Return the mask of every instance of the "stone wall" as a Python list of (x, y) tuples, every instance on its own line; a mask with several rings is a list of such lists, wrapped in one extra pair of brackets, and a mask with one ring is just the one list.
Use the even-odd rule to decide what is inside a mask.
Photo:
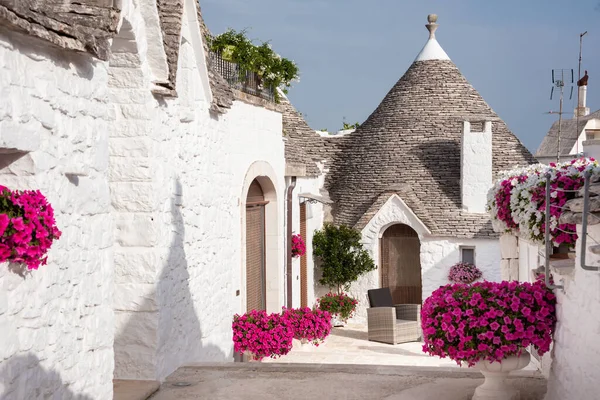
[[(0, 265), (0, 398), (13, 400), (44, 398), (69, 399), (76, 395), (79, 399), (112, 399), (114, 317), (112, 307), (114, 272), (112, 247), (114, 223), (110, 213), (110, 199), (108, 179), (108, 142), (115, 115), (107, 103), (106, 91), (108, 80), (107, 66), (84, 54), (52, 49), (47, 43), (18, 33), (1, 31), (0, 39), (0, 138), (9, 140), (12, 150), (0, 152), (0, 184), (17, 189), (40, 189), (54, 207), (57, 225), (64, 233), (49, 252), (48, 264), (21, 278), (5, 264)], [(20, 153), (14, 149), (29, 150)]]
[[(600, 359), (600, 345), (597, 338), (600, 333), (600, 273), (596, 271), (586, 271), (580, 267), (581, 252), (578, 249), (575, 267), (569, 270), (553, 270), (554, 281), (564, 285), (564, 290), (554, 290), (557, 297), (557, 326), (554, 340), (553, 357), (545, 400), (580, 399), (591, 399), (598, 398), (598, 387), (597, 383), (600, 379), (600, 371), (597, 364)], [(587, 230), (590, 237), (588, 245), (594, 244), (600, 240), (600, 225), (593, 225)], [(586, 256), (588, 265), (599, 266), (599, 256), (591, 252), (588, 247)], [(581, 225), (578, 225), (578, 234), (581, 238)], [(581, 243), (579, 239), (576, 248), (580, 249)]]

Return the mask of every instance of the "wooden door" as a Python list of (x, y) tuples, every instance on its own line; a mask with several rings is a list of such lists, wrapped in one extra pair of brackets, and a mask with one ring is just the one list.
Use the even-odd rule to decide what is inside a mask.
[(266, 310), (266, 278), (265, 245), (265, 203), (263, 193), (259, 183), (255, 180), (250, 187), (247, 199), (246, 212), (246, 305), (247, 311), (256, 310)]
[(420, 304), (422, 301), (422, 290), (420, 256), (420, 242), (417, 233), (407, 225), (399, 224), (390, 227), (386, 230), (380, 242), (381, 276), (381, 287), (389, 287), (391, 291), (394, 304)]
[[(308, 284), (307, 280), (308, 272), (307, 261), (307, 257), (306, 252), (300, 259), (300, 269), (301, 303), (301, 307), (308, 307)], [(306, 244), (307, 236), (306, 237), (307, 232), (306, 209), (306, 203), (304, 202), (300, 204), (300, 235)]]

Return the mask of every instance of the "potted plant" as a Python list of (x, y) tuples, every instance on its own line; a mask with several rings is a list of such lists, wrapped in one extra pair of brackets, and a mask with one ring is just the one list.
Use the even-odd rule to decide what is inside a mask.
[(235, 352), (242, 354), (248, 353), (250, 361), (261, 361), (264, 357), (276, 358), (289, 353), (292, 347), (292, 342), (294, 335), (291, 325), (281, 314), (268, 314), (264, 311), (254, 310), (242, 315), (235, 314), (232, 325), (234, 348)]
[(482, 277), (482, 273), (475, 265), (468, 263), (460, 262), (455, 264), (450, 268), (448, 278), (451, 282), (456, 283), (470, 284), (474, 282)]
[(541, 356), (549, 350), (556, 320), (555, 313), (555, 296), (540, 280), (534, 283), (502, 282), (475, 282), (473, 285), (453, 284), (440, 287), (424, 302), (421, 315), (424, 341), (423, 351), (443, 358), (448, 357), (461, 365), (465, 364), (480, 370), (485, 378), (484, 384), (477, 388), (474, 398), (501, 399), (513, 398), (515, 391), (503, 382), (510, 371), (524, 368), (529, 362), (530, 354), (525, 350), (531, 344)]
[(333, 326), (342, 326), (346, 323), (348, 319), (352, 317), (356, 309), (358, 301), (345, 293), (333, 294), (335, 293), (328, 293), (317, 300), (318, 305), (317, 306), (319, 309), (328, 313), (332, 316), (331, 322)]
[(316, 308), (312, 310), (308, 307), (297, 309), (283, 309), (283, 319), (287, 321), (291, 326), (293, 331), (294, 339), (299, 340), (302, 344), (311, 343), (316, 346), (322, 344), (331, 331), (331, 315), (326, 311)]
[[(315, 232), (313, 239), (313, 253), (318, 260), (322, 275), (319, 280), (319, 284), (329, 287), (331, 297), (336, 296), (331, 293), (335, 288), (338, 297), (335, 299), (348, 298), (343, 292), (349, 290), (351, 283), (357, 281), (360, 276), (376, 269), (374, 262), (361, 243), (361, 233), (357, 230), (344, 225), (338, 226), (326, 222), (323, 229)], [(332, 312), (332, 316), (336, 317), (338, 314)], [(341, 319), (348, 320), (349, 316)], [(335, 301), (329, 299), (325, 301)]]
[(296, 258), (299, 257), (303, 256), (306, 252), (306, 246), (304, 241), (301, 235), (297, 234), (293, 234), (295, 235), (292, 235), (292, 257)]
[(0, 262), (7, 261), (26, 265), (29, 270), (38, 269), (40, 265), (45, 265), (47, 261), (47, 253), (54, 240), (60, 239), (61, 233), (55, 223), (53, 208), (39, 190), (12, 190), (0, 185)]

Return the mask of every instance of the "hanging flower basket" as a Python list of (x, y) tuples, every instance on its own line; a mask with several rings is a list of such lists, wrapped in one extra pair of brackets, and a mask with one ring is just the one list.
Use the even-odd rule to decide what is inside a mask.
[(306, 246), (304, 241), (302, 237), (298, 234), (294, 234), (293, 236), (292, 234), (292, 257), (296, 258), (305, 255), (306, 251)]
[(564, 211), (564, 206), (567, 201), (575, 197), (576, 192), (584, 186), (584, 175), (588, 170), (595, 174), (600, 173), (600, 164), (592, 158), (582, 158), (559, 164), (551, 163), (547, 166), (540, 164), (512, 170), (501, 174), (501, 178), (497, 180), (488, 193), (487, 209), (491, 217), (493, 227), (497, 232), (519, 234), (523, 237), (537, 244), (544, 244), (546, 217), (546, 175), (550, 173), (550, 239), (554, 246), (567, 245), (570, 249), (574, 246), (577, 239), (576, 226), (572, 224), (561, 224), (559, 220)]
[(60, 239), (61, 233), (55, 223), (53, 208), (39, 190), (12, 190), (0, 185), (0, 262), (11, 262), (25, 264), (29, 270), (38, 269), (40, 265), (45, 265), (47, 261), (47, 253), (54, 240)]

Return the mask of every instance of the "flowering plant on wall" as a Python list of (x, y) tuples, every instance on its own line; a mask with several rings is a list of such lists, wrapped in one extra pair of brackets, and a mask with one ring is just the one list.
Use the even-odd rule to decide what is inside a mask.
[(55, 223), (53, 208), (39, 190), (12, 190), (0, 185), (0, 262), (6, 261), (25, 264), (30, 269), (37, 269), (41, 265), (45, 265), (47, 261), (46, 255), (54, 240), (59, 239), (61, 234)]
[(294, 333), (291, 325), (288, 320), (279, 314), (268, 314), (264, 311), (254, 310), (239, 316), (237, 313), (234, 317), (232, 326), (233, 334), (234, 350), (239, 353), (249, 352), (255, 360), (260, 360), (266, 357), (275, 358), (287, 354), (291, 350)]
[(331, 329), (331, 317), (328, 312), (317, 309), (312, 310), (306, 307), (305, 308), (295, 309), (284, 309), (283, 314), (284, 319), (291, 324), (294, 334), (294, 338), (300, 340), (304, 339), (312, 343), (317, 346), (322, 343), (330, 333)]
[(306, 252), (306, 248), (305, 243), (302, 237), (298, 234), (294, 234), (293, 236), (292, 234), (292, 257), (298, 257), (303, 256)]
[(421, 313), (424, 342), (423, 351), (443, 358), (448, 357), (459, 364), (466, 363), (471, 366), (481, 360), (498, 361), (512, 355), (520, 355), (524, 348), (532, 344), (541, 356), (549, 350), (556, 320), (555, 313), (555, 296), (540, 280), (534, 283), (502, 282), (491, 282), (483, 281), (471, 285), (453, 284), (440, 287), (424, 302)]
[(457, 283), (470, 284), (474, 282), (482, 277), (482, 272), (474, 265), (469, 263), (459, 262), (451, 267), (449, 273), (448, 277), (451, 282)]
[(317, 300), (317, 306), (320, 310), (328, 312), (331, 315), (337, 315), (342, 321), (346, 321), (353, 316), (357, 305), (359, 301), (344, 293), (335, 294), (333, 293), (328, 293)]
[(584, 186), (584, 172), (600, 173), (600, 165), (593, 158), (581, 158), (567, 162), (558, 164), (551, 163), (547, 166), (539, 164), (502, 173), (488, 193), (487, 209), (490, 214), (494, 228), (497, 232), (507, 232), (518, 233), (532, 242), (543, 244), (545, 231), (545, 192), (546, 174), (550, 174), (551, 195), (550, 214), (550, 234), (552, 243), (556, 246), (563, 244), (574, 246), (577, 238), (575, 225), (558, 223), (565, 203), (574, 197), (577, 190)]

